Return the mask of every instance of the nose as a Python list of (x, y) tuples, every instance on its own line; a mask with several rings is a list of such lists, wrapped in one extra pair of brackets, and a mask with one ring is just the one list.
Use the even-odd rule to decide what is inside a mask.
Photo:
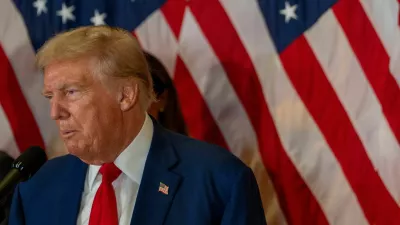
[(55, 95), (51, 100), (50, 103), (51, 107), (50, 112), (50, 117), (54, 120), (61, 120), (65, 119), (69, 117), (69, 113), (67, 109), (62, 103)]

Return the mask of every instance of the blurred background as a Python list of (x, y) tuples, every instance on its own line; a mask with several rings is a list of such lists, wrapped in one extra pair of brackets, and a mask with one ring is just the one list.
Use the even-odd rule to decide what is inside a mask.
[(136, 37), (146, 54), (152, 74), (158, 101), (150, 107), (149, 113), (167, 128), (189, 136), (225, 147), (253, 169), (260, 188), (267, 221), (271, 225), (328, 225), (399, 224), (400, 206), (400, 70), (399, 51), (400, 47), (399, 0), (95, 0), (0, 0), (0, 150), (14, 158), (31, 145), (39, 145), (46, 149), (49, 159), (66, 154), (57, 132), (54, 122), (50, 120), (48, 101), (40, 94), (43, 84), (41, 72), (36, 69), (34, 63), (35, 53), (46, 40), (59, 32), (84, 25), (111, 25), (127, 29)]

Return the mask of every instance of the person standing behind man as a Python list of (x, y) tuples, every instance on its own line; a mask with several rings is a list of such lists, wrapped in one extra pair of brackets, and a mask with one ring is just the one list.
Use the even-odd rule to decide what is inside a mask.
[(156, 57), (149, 53), (145, 51), (145, 55), (148, 64), (153, 82), (153, 89), (155, 93), (156, 97), (156, 101), (151, 104), (147, 112), (152, 116), (164, 127), (170, 130), (184, 135), (188, 135), (187, 129), (182, 113), (176, 89), (167, 71), (164, 66)]
[(155, 100), (151, 78), (145, 58), (136, 40), (130, 32), (106, 26), (87, 26), (59, 34), (51, 39), (39, 50), (37, 58), (38, 65), (44, 72), (44, 86), (43, 95), (50, 101), (50, 116), (55, 120), (67, 150), (70, 154), (50, 160), (28, 181), (19, 184), (15, 190), (10, 215), (10, 225), (70, 225), (74, 224), (105, 225), (129, 224), (154, 225), (265, 225), (266, 221), (256, 180), (251, 169), (225, 149), (166, 130), (146, 113), (149, 105)]

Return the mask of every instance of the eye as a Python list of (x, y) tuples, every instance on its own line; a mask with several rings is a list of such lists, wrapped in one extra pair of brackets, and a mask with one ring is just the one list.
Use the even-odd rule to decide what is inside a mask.
[(45, 98), (49, 100), (51, 100), (53, 96), (51, 95), (44, 95)]
[(77, 90), (75, 89), (70, 89), (66, 90), (66, 92), (67, 95), (72, 95), (76, 94)]

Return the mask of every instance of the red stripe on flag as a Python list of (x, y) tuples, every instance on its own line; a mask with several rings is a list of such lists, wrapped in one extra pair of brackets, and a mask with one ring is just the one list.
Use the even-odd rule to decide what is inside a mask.
[(21, 152), (33, 145), (39, 146), (43, 148), (45, 147), (44, 142), (41, 136), (39, 128), (18, 83), (12, 67), (4, 51), (0, 45), (0, 103), (7, 117), (17, 144)]
[(223, 147), (227, 149), (229, 148), (219, 128), (216, 124), (214, 119), (212, 116), (210, 111), (191, 76), (188, 70), (183, 62), (179, 56), (177, 58), (175, 74), (174, 78), (174, 82), (178, 93), (179, 101), (182, 107), (182, 112), (186, 123), (189, 129), (189, 134), (193, 137), (197, 139), (206, 141)]
[(281, 53), (281, 60), (287, 73), (300, 96), (318, 125), (332, 150), (339, 162), (345, 174), (361, 205), (368, 220), (372, 224), (389, 224), (395, 218), (399, 219), (400, 209), (385, 187), (377, 172), (374, 169), (357, 134), (352, 125), (333, 88), (330, 84), (305, 38), (301, 36), (292, 43), (285, 51)]
[(173, 0), (174, 1), (169, 0), (163, 5), (161, 9), (164, 15), (167, 19), (171, 29), (173, 32), (176, 38), (178, 39), (180, 33), (181, 27), (186, 5), (187, 4), (185, 0), (179, 0), (181, 1)]
[(389, 69), (390, 59), (383, 46), (377, 34), (358, 0), (341, 0), (332, 8), (345, 33), (351, 45), (353, 50), (359, 61), (363, 69), (365, 74), (377, 96), (382, 106), (382, 110), (386, 117), (390, 126), (400, 144), (400, 90), (393, 75), (391, 73)]
[[(211, 113), (198, 88), (184, 63), (178, 54), (176, 61), (174, 79), (174, 83), (176, 87), (183, 116), (190, 136), (194, 138), (218, 145), (227, 149), (229, 149), (220, 129), (217, 125)], [(167, 1), (161, 9), (176, 39), (178, 39), (182, 23), (186, 1)]]
[(281, 143), (264, 97), (263, 92), (253, 65), (240, 39), (223, 8), (217, 0), (209, 0), (205, 5), (203, 1), (197, 1), (193, 0), (188, 3), (196, 19), (203, 31), (228, 75), (228, 77), (243, 105), (256, 132), (262, 159), (267, 169), (274, 184), (279, 197), (281, 207), (285, 214), (289, 224), (328, 224), (324, 214), (316, 200), (288, 157)]

